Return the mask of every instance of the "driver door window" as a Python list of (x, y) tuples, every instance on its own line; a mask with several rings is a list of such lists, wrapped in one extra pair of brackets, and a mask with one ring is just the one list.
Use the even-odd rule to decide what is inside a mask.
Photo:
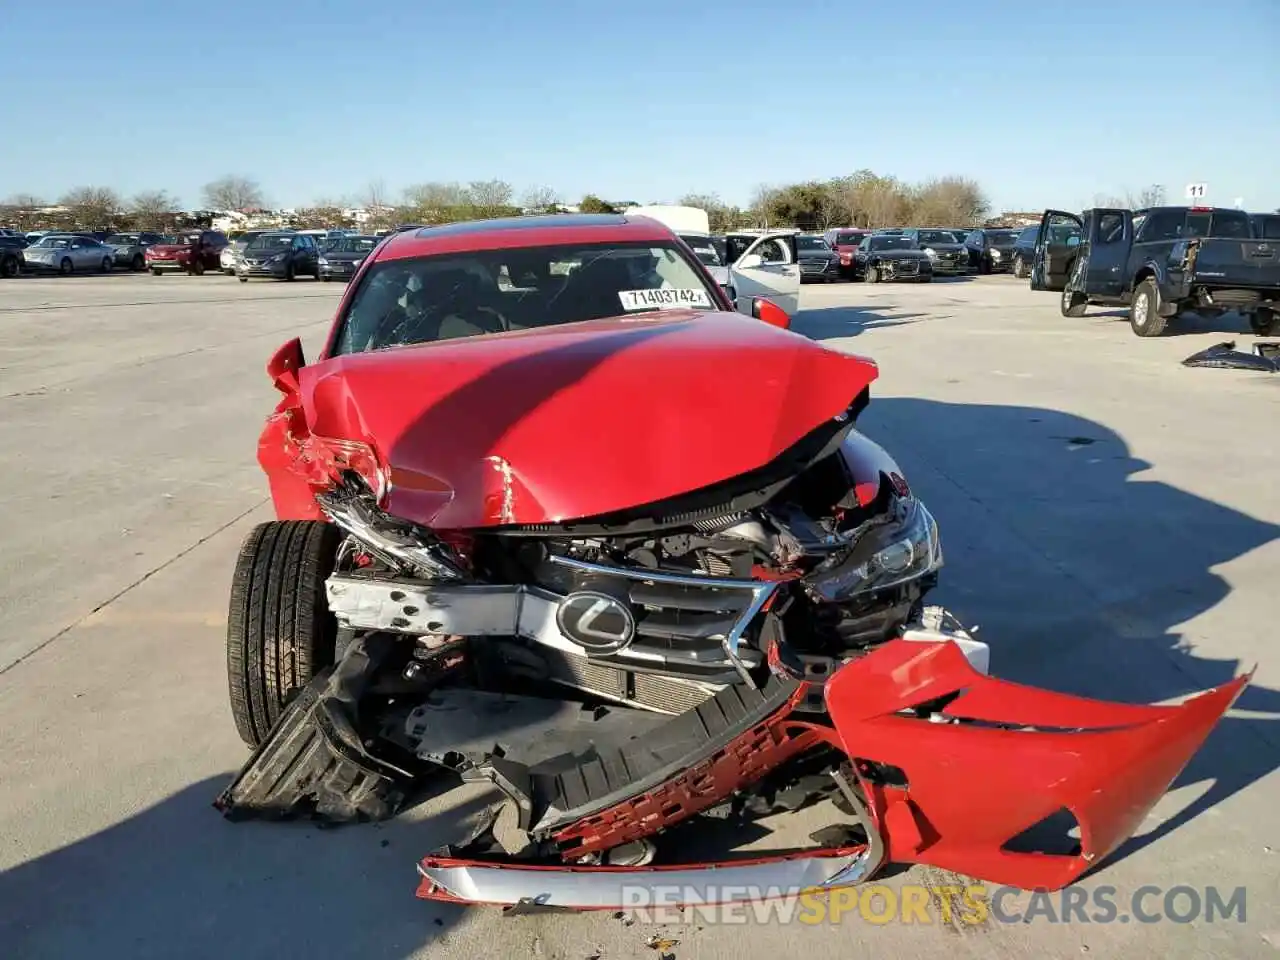
[(763, 241), (755, 250), (760, 255), (765, 265), (776, 264), (784, 264), (789, 262), (785, 246), (781, 241), (772, 239)]

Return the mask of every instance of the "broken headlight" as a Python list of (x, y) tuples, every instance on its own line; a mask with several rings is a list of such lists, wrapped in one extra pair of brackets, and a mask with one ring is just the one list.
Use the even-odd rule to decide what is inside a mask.
[(859, 536), (847, 555), (831, 567), (816, 571), (804, 580), (805, 586), (818, 599), (829, 602), (843, 601), (863, 593), (893, 587), (935, 571), (943, 564), (942, 552), (936, 521), (919, 500), (901, 500), (893, 520), (870, 527)]

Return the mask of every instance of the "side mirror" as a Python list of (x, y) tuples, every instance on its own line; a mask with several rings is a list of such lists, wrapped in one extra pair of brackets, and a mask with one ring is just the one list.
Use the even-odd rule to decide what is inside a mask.
[(272, 355), (267, 365), (267, 373), (273, 384), (281, 393), (288, 395), (297, 393), (299, 389), (297, 371), (305, 365), (301, 339), (294, 338), (284, 344)]
[(752, 299), (751, 314), (754, 318), (782, 329), (789, 329), (791, 317), (780, 307), (767, 298), (757, 297)]
[(750, 269), (757, 268), (763, 265), (764, 261), (762, 256), (758, 254), (753, 253), (744, 255), (735, 265), (739, 269)]

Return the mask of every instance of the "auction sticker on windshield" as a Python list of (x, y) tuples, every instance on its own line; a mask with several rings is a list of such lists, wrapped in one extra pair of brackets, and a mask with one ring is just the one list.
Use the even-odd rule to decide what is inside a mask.
[(628, 311), (666, 308), (664, 307), (703, 308), (712, 308), (712, 301), (704, 289), (643, 289), (619, 291), (619, 298), (624, 309)]

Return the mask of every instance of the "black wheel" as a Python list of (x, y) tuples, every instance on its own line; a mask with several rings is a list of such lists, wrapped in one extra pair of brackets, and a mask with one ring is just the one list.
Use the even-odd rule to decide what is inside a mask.
[(246, 276), (239, 276), (239, 281), (243, 283), (247, 283), (248, 281), (248, 277)]
[(74, 270), (74, 266), (72, 262), (69, 258), (63, 258), (60, 264), (59, 270), (62, 275), (68, 275), (72, 274)]
[(1280, 317), (1274, 309), (1268, 308), (1258, 308), (1256, 312), (1250, 315), (1248, 319), (1252, 330), (1257, 336), (1273, 336), (1280, 335)]
[(107, 273), (112, 271), (114, 264), (113, 258), (108, 257), (103, 259), (101, 266), (101, 272)]
[(932, 282), (934, 278), (933, 274), (926, 274), (920, 278), (920, 282), (927, 283)]
[(1015, 278), (1020, 279), (1026, 279), (1030, 273), (1021, 255), (1016, 255), (1013, 260), (1012, 265), (1012, 271)]
[(151, 271), (153, 275), (158, 277), (164, 275), (161, 269), (153, 267)]
[(130, 269), (136, 272), (140, 272), (144, 270), (145, 266), (144, 257), (140, 254), (135, 254), (130, 263)]
[(242, 545), (232, 578), (227, 633), (227, 665), (231, 711), (242, 740), (255, 747), (266, 737), (292, 692), (334, 661), (338, 625), (328, 610), (324, 580), (332, 573), (342, 534), (334, 525), (315, 521), (270, 521), (254, 527)]
[(318, 278), (325, 282), (330, 282), (333, 278), (329, 275), (323, 275)]
[(1072, 292), (1069, 286), (1063, 288), (1060, 300), (1060, 310), (1063, 317), (1078, 318), (1084, 316), (1087, 308), (1087, 298), (1082, 294)]
[(293, 263), (289, 262), (286, 266), (284, 280), (288, 282), (294, 281), (296, 277), (296, 271)]
[(1134, 292), (1130, 307), (1130, 322), (1133, 332), (1140, 337), (1158, 337), (1163, 333), (1168, 319), (1161, 315), (1161, 304), (1159, 290), (1154, 278), (1147, 278), (1140, 282)]
[(192, 273), (197, 276), (202, 276), (205, 271), (204, 263), (201, 261), (196, 261), (191, 268)]
[(16, 257), (10, 256), (0, 260), (0, 277), (9, 278), (17, 277), (20, 271), (20, 262)]
[(878, 283), (880, 279), (878, 268), (872, 264), (868, 264), (864, 271), (864, 279), (869, 283)]

